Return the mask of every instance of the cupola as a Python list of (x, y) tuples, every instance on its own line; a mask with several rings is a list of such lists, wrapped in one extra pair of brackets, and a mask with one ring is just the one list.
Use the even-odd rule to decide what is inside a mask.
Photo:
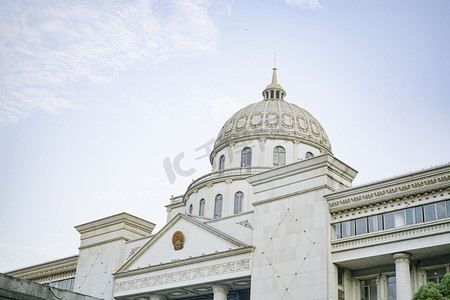
[(279, 83), (278, 85), (277, 78), (277, 69), (273, 67), (273, 73), (272, 80), (271, 84), (268, 85), (262, 93), (264, 97), (264, 100), (284, 100), (286, 93)]

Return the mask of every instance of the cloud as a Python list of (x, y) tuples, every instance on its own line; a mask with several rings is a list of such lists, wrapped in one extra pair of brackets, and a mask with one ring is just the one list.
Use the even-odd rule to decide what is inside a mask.
[(310, 10), (316, 10), (323, 7), (319, 4), (319, 0), (285, 0), (285, 3), (293, 7), (297, 7), (301, 9)]
[(74, 106), (75, 93), (77, 84), (89, 82), (95, 84), (111, 82), (115, 72), (125, 69), (133, 64), (142, 66), (165, 60), (173, 56), (192, 56), (201, 53), (213, 53), (216, 49), (218, 30), (214, 22), (214, 15), (223, 12), (227, 6), (223, 4), (219, 5), (211, 0), (157, 1), (159, 0), (117, 1), (53, 1), (36, 3), (15, 1), (0, 3), (0, 94), (0, 126), (16, 123), (34, 111), (57, 112)]

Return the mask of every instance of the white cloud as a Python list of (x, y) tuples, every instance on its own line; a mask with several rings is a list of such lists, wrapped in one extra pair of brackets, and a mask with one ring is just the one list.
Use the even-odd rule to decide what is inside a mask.
[(312, 10), (316, 10), (322, 7), (319, 2), (319, 0), (285, 0), (285, 3), (293, 7), (297, 7), (301, 9)]
[(218, 30), (214, 22), (214, 14), (222, 12), (223, 7), (216, 5), (212, 0), (156, 1), (158, 0), (124, 1), (64, 1), (31, 3), (14, 1), (0, 4), (0, 103), (0, 125), (15, 123), (37, 110), (56, 112), (62, 109), (72, 107), (75, 96), (71, 88), (73, 84), (82, 81), (97, 83), (111, 82), (113, 73), (124, 69), (133, 64), (146, 65), (163, 60), (175, 55), (191, 56), (201, 52), (215, 52)]

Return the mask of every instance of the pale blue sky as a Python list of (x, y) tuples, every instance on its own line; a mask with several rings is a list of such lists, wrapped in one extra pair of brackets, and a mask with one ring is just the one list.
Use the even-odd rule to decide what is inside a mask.
[[(271, 79), (273, 53), (277, 52), (278, 80), (287, 92), (286, 100), (306, 109), (320, 121), (329, 136), (335, 156), (359, 171), (354, 185), (370, 182), (449, 161), (450, 65), (450, 1), (328, 1), (324, 0), (220, 1), (185, 1), (1, 1), (0, 6), (0, 235), (0, 273), (78, 253), (79, 236), (73, 226), (124, 211), (157, 223), (159, 230), (165, 223), (165, 208), (170, 196), (182, 194), (190, 181), (210, 171), (209, 162), (197, 148), (215, 138), (224, 122), (241, 107), (260, 100), (262, 91)], [(182, 168), (197, 170), (191, 177), (177, 177), (170, 185), (162, 161), (183, 152)]]

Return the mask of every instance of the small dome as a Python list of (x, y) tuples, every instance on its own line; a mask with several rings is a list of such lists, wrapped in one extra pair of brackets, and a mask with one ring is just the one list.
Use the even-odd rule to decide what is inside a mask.
[[(284, 98), (285, 93), (281, 86), (277, 83), (276, 72), (275, 68), (272, 83), (263, 91), (264, 100), (248, 105), (237, 112), (225, 123), (217, 137), (212, 155), (228, 144), (228, 142), (242, 140), (250, 138), (279, 138), (297, 140), (314, 146), (318, 148), (323, 152), (332, 152), (331, 146), (328, 137), (320, 123), (307, 111), (294, 104), (285, 101)], [(276, 90), (278, 90), (283, 97), (276, 97)], [(270, 91), (274, 91), (275, 97), (270, 97)]]

